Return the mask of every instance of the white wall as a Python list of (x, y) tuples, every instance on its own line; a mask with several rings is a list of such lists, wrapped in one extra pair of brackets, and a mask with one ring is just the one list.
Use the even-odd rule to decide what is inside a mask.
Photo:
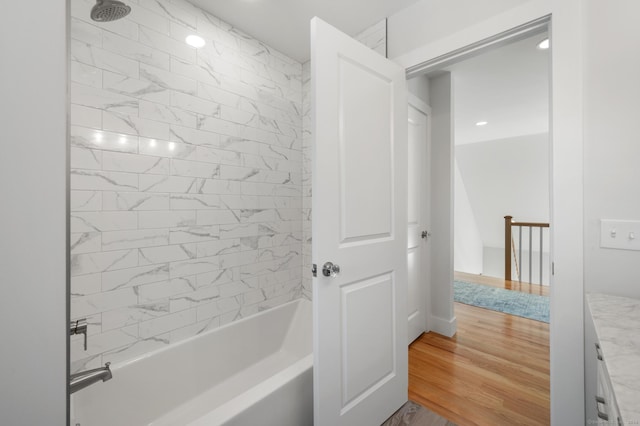
[[(552, 53), (552, 168), (553, 182), (551, 220), (555, 227), (552, 248), (555, 270), (551, 290), (551, 419), (553, 425), (584, 424), (583, 317), (582, 309), (584, 296), (583, 285), (583, 157), (582, 120), (583, 101), (582, 65), (584, 25), (581, 0), (567, 0), (559, 2), (532, 0), (510, 9), (498, 0), (489, 3), (494, 7), (490, 14), (501, 8), (501, 12), (490, 16), (480, 12), (473, 24), (467, 25), (456, 18), (459, 8), (445, 19), (446, 15), (418, 14), (408, 8), (389, 18), (389, 56), (405, 67), (411, 67), (552, 13), (551, 27), (553, 44)], [(429, 37), (419, 29), (432, 26), (452, 29), (437, 37)], [(404, 43), (418, 47), (402, 55), (395, 47)], [(418, 15), (419, 26), (407, 24), (413, 18), (408, 15)], [(488, 2), (482, 2), (484, 8)]]
[(474, 274), (482, 274), (484, 269), (483, 262), (483, 243), (469, 198), (465, 184), (461, 176), (458, 164), (457, 157), (454, 161), (455, 168), (454, 185), (454, 270)]
[(549, 223), (549, 178), (550, 172), (549, 137), (546, 133), (456, 146), (455, 152), (461, 175), (466, 186), (472, 208), (475, 214), (484, 245), (491, 247), (504, 248), (504, 216), (510, 215), (517, 221), (540, 222)]
[(389, 42), (388, 40), (389, 57), (397, 57), (423, 45), (422, 40), (436, 40), (471, 26), (476, 23), (527, 2), (527, 0), (493, 0), (489, 1), (457, 0), (421, 0), (388, 18), (388, 22)]
[(432, 229), (431, 246), (431, 316), (429, 323), (432, 330), (447, 336), (451, 336), (457, 331), (453, 309), (453, 202), (453, 132), (452, 121), (453, 113), (452, 82), (450, 73), (444, 73), (439, 76), (429, 80), (430, 87), (429, 91), (432, 111), (431, 128), (431, 186), (432, 190), (431, 205), (431, 225)]
[(638, 140), (640, 133), (640, 81), (640, 58), (637, 53), (640, 45), (640, 28), (637, 23), (637, 18), (640, 14), (640, 3), (632, 0), (619, 0), (605, 3), (594, 1), (586, 2), (586, 23), (589, 30), (585, 35), (586, 50), (585, 65), (585, 224), (585, 290), (640, 298), (640, 281), (638, 277), (638, 266), (640, 262), (640, 252), (600, 248), (600, 219), (619, 219), (640, 220), (640, 144)]
[(0, 424), (15, 426), (47, 425), (62, 426), (66, 424), (66, 411), (68, 318), (67, 313), (67, 183), (67, 6), (64, 0), (34, 2), (11, 2), (3, 4), (4, 19), (0, 31), (0, 51), (3, 59), (0, 68), (0, 90), (3, 106), (0, 118), (3, 142), (0, 158), (0, 195), (3, 203), (0, 212), (0, 269), (2, 273), (2, 295), (0, 299), (0, 327), (2, 338), (0, 353)]

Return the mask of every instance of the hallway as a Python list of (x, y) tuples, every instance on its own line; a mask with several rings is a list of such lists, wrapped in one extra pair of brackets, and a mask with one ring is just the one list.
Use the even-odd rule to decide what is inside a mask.
[[(455, 303), (458, 331), (452, 339), (433, 333), (425, 333), (411, 345), (409, 351), (409, 398), (461, 426), (472, 425), (548, 425), (550, 420), (549, 385), (549, 324), (462, 304)], [(485, 280), (482, 284), (540, 294), (549, 288), (493, 279)], [(456, 274), (456, 280), (470, 281), (473, 276)]]

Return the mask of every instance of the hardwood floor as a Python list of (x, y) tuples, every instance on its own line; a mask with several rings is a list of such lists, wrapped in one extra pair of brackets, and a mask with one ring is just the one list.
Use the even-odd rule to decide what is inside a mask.
[[(550, 421), (549, 390), (549, 324), (463, 304), (455, 303), (458, 331), (452, 339), (433, 333), (425, 333), (411, 345), (409, 351), (409, 398), (461, 426), (470, 425), (548, 425)], [(541, 290), (533, 288), (533, 292)]]

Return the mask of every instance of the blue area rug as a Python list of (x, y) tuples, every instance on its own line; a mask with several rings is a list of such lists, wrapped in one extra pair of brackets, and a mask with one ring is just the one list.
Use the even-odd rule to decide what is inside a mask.
[(476, 284), (469, 283), (458, 281), (454, 281), (454, 300), (461, 303), (506, 313), (544, 322), (549, 323), (549, 298), (550, 297), (507, 290), (499, 288)]

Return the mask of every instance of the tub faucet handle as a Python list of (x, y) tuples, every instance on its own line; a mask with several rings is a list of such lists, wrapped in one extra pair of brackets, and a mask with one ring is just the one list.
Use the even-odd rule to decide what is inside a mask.
[(74, 321), (71, 321), (70, 326), (70, 336), (74, 335), (83, 334), (84, 336), (84, 350), (87, 351), (87, 320), (85, 318)]

